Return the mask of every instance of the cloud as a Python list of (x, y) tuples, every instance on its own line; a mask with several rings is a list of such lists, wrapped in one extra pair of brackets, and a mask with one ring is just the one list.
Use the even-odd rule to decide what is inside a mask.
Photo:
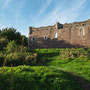
[(15, 17), (16, 23), (21, 16), (22, 18), (22, 10), (24, 6), (24, 0), (23, 0), (21, 1), (17, 4), (17, 5)]
[[(35, 19), (41, 16), (49, 6), (53, 0), (46, 0), (46, 2), (40, 10), (35, 17)], [(34, 22), (36, 20), (33, 19), (32, 21)]]
[(53, 0), (46, 0), (47, 2), (42, 9), (41, 9), (39, 14), (41, 14), (46, 10)]
[(16, 10), (16, 19), (18, 19), (19, 18), (21, 14), (21, 10), (23, 7), (23, 3), (21, 1), (18, 5), (18, 8)]
[[(85, 4), (87, 0), (70, 0), (70, 2), (67, 0), (63, 1), (65, 2), (60, 2), (63, 4), (58, 3), (54, 9), (52, 10), (54, 11), (52, 11), (43, 18), (42, 19), (38, 16), (39, 17), (35, 17), (34, 25), (39, 26), (48, 25), (52, 24), (50, 25), (55, 24), (56, 21), (58, 21), (62, 23), (68, 22), (75, 21), (77, 20), (77, 16), (78, 18), (81, 12), (85, 7), (86, 4)], [(71, 3), (70, 4), (69, 6), (66, 6), (67, 2)], [(35, 22), (38, 20), (38, 23)]]
[[(59, 9), (58, 10), (56, 13), (54, 13), (55, 11), (49, 16), (52, 17), (52, 18), (47, 22), (51, 24), (56, 23), (54, 22), (59, 20), (59, 22), (61, 18), (62, 23), (75, 20), (78, 16), (80, 11), (81, 8), (82, 10), (82, 5), (84, 9), (84, 4), (86, 0), (79, 0), (75, 3), (76, 2), (73, 2), (71, 7), (66, 9), (66, 10), (63, 11)], [(56, 9), (57, 11), (57, 8)]]
[(9, 5), (12, 0), (5, 0), (5, 2), (2, 8), (3, 9), (4, 9)]

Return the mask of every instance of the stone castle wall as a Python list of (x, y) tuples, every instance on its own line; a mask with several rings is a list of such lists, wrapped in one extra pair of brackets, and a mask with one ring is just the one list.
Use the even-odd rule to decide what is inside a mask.
[(68, 23), (63, 24), (63, 25), (57, 22), (55, 25), (46, 27), (35, 28), (33, 27), (29, 27), (29, 47), (32, 48), (76, 48), (83, 47), (87, 48), (90, 47), (90, 20), (86, 20), (88, 21), (80, 22), (71, 23), (67, 24)]

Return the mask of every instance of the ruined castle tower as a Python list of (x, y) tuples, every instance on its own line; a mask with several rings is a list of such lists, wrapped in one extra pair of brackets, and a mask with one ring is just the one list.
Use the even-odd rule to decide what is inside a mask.
[(28, 44), (29, 48), (77, 48), (82, 47), (86, 48), (90, 47), (90, 20), (88, 20), (83, 22), (79, 22), (69, 23), (61, 24), (58, 22), (56, 22), (56, 24), (52, 26), (43, 27), (37, 28), (33, 27), (29, 27), (29, 37)]

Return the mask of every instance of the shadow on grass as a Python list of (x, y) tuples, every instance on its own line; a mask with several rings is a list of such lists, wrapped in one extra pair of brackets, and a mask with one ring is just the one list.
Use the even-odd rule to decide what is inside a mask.
[(50, 52), (48, 53), (38, 53), (37, 61), (37, 65), (43, 66), (47, 66), (49, 64), (47, 63), (51, 63), (49, 62), (53, 60), (52, 58), (58, 56), (59, 54), (59, 52), (52, 52), (54, 53)]
[[(38, 67), (38, 69), (26, 67), (22, 68), (21, 67), (17, 68), (22, 70), (19, 71), (19, 74), (15, 73), (13, 77), (13, 82), (15, 82), (11, 85), (14, 86), (13, 89), (14, 90), (20, 90), (21, 87), (22, 89), (23, 90), (29, 90), (29, 87), (32, 90), (90, 90), (90, 85), (89, 81), (88, 81), (81, 77), (73, 74), (69, 72), (64, 71), (57, 68), (51, 67)], [(10, 90), (11, 86), (9, 82), (7, 82), (11, 79), (9, 75), (7, 74), (3, 74), (3, 72), (0, 79), (1, 83), (0, 81), (0, 90)], [(18, 71), (16, 68), (14, 72), (17, 72)], [(32, 72), (32, 74), (29, 73)], [(43, 81), (40, 80), (44, 79), (43, 80)], [(7, 76), (8, 75), (8, 78)]]
[[(78, 75), (76, 75), (70, 72), (68, 72), (61, 70), (63, 72), (67, 75), (69, 75), (69, 77), (73, 78), (80, 86), (82, 89), (80, 90), (90, 90), (90, 81), (85, 79), (85, 78), (82, 77)], [(52, 67), (53, 69), (60, 70), (60, 69)]]

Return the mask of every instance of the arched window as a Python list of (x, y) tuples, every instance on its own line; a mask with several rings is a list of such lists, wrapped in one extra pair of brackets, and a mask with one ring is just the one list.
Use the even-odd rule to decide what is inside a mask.
[(85, 35), (85, 31), (84, 28), (80, 28), (79, 36), (80, 34), (80, 36), (84, 36)]
[(58, 33), (56, 32), (54, 36), (54, 38), (58, 38)]

